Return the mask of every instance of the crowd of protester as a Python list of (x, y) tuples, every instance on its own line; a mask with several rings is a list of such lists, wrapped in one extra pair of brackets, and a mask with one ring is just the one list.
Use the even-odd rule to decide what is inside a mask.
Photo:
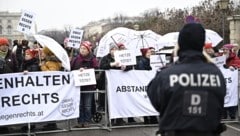
[[(61, 62), (55, 55), (53, 52), (46, 47), (42, 47), (37, 41), (30, 45), (28, 40), (13, 40), (13, 49), (9, 48), (10, 43), (7, 38), (1, 37), (0, 40), (0, 74), (22, 72), (26, 74), (33, 71), (62, 71), (63, 69)], [(68, 47), (67, 46), (67, 39), (65, 39), (62, 45), (68, 54), (71, 64), (71, 70), (82, 70), (90, 68), (99, 69), (105, 70), (114, 69), (125, 71), (134, 70), (152, 70), (150, 63), (150, 55), (154, 55), (156, 53), (153, 47), (141, 49), (142, 56), (137, 57), (137, 64), (133, 66), (120, 65), (120, 63), (115, 61), (114, 56), (114, 52), (118, 50), (125, 50), (127, 49), (124, 44), (120, 43), (111, 43), (109, 46), (109, 53), (101, 58), (96, 58), (96, 53), (95, 55), (92, 43), (88, 41), (82, 41), (79, 50), (74, 50)], [(211, 43), (206, 43), (204, 47), (204, 51), (211, 57), (215, 57), (225, 55), (226, 57), (226, 65), (223, 65), (227, 68), (234, 69), (240, 69), (240, 60), (238, 50), (239, 50), (238, 46), (232, 44), (228, 44), (224, 45), (221, 49), (217, 50), (213, 48)], [(81, 93), (80, 114), (77, 120), (78, 124), (75, 126), (76, 128), (89, 127), (93, 115), (95, 98), (93, 92), (87, 93)], [(105, 71), (95, 72), (98, 74), (97, 83), (96, 85), (82, 86), (81, 89), (83, 91), (90, 91), (98, 89), (101, 90), (105, 90)], [(236, 116), (237, 106), (225, 108), (223, 119), (230, 117), (231, 119), (235, 119)], [(143, 124), (157, 124), (159, 119), (155, 116), (143, 116)], [(99, 109), (105, 111), (105, 94), (98, 94), (98, 99)], [(41, 130), (53, 130), (58, 128), (56, 122), (48, 122)], [(117, 119), (111, 120), (112, 125), (123, 125), (127, 123), (121, 118)], [(0, 132), (8, 132), (8, 127), (2, 126), (0, 128)], [(128, 118), (128, 123), (134, 123), (136, 122), (134, 118)], [(27, 130), (26, 124), (22, 128), (23, 132)], [(36, 128), (33, 124), (30, 128)]]

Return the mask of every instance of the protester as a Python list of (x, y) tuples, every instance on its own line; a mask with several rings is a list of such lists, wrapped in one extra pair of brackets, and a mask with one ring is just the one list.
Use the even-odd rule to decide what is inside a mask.
[(213, 57), (211, 58), (219, 56), (219, 54), (215, 52), (215, 51), (212, 46), (212, 43), (205, 43), (204, 47), (204, 51), (211, 57)]
[[(222, 48), (223, 52), (223, 55), (227, 56), (226, 57), (226, 65), (224, 65), (225, 68), (234, 69), (232, 70), (236, 69), (239, 69), (240, 67), (240, 60), (236, 53), (236, 51), (232, 50), (236, 47), (232, 44), (225, 44), (225, 46), (224, 44)], [(231, 106), (229, 107), (224, 107), (223, 116), (222, 114), (222, 119), (227, 119), (229, 115), (230, 119), (235, 119), (236, 117), (237, 110), (238, 106)]]
[(39, 59), (37, 57), (38, 51), (37, 51), (33, 49), (27, 49), (25, 52), (25, 57), (23, 63), (23, 72), (27, 72), (40, 71), (39, 63)]
[(229, 67), (231, 66), (237, 69), (239, 69), (240, 67), (240, 60), (236, 53), (231, 50), (235, 47), (231, 44), (226, 44), (222, 47), (223, 53), (224, 56), (225, 54), (226, 58), (226, 66)]
[[(144, 48), (142, 49), (141, 50), (142, 56), (139, 58), (135, 68), (137, 70), (152, 70), (152, 67), (150, 65), (150, 55), (152, 55), (152, 51), (151, 48)], [(144, 124), (156, 124), (158, 123), (157, 118), (156, 116), (144, 116)]]
[(42, 50), (42, 57), (43, 57), (41, 62), (40, 65), (41, 71), (60, 71), (62, 68), (61, 62), (54, 54), (49, 48), (45, 47)]
[[(39, 65), (42, 72), (43, 71), (61, 71), (62, 69), (62, 67), (61, 62), (49, 48), (45, 46), (44, 48), (43, 46), (42, 53), (42, 59)], [(43, 131), (54, 130), (58, 129), (57, 126), (56, 122), (50, 122), (43, 126)]]
[(19, 43), (17, 46), (16, 53), (16, 55), (18, 62), (19, 71), (22, 71), (22, 66), (25, 54), (25, 51), (30, 48), (28, 44), (29, 44), (29, 41), (27, 40), (22, 40), (20, 45)]
[[(27, 49), (25, 52), (25, 57), (23, 63), (22, 69), (25, 75), (26, 74), (29, 72), (40, 71), (39, 62), (39, 61), (36, 57), (36, 56), (38, 52), (36, 50), (32, 49)], [(25, 125), (20, 129), (24, 132), (27, 132), (28, 128), (28, 127), (29, 126)], [(35, 129), (35, 125), (33, 124), (31, 124), (30, 127), (31, 131)]]
[[(8, 39), (4, 37), (0, 37), (0, 74), (2, 74), (18, 72), (18, 68), (17, 66), (18, 66), (15, 54), (13, 53), (12, 52), (9, 48), (9, 43)], [(9, 133), (9, 127), (5, 126), (0, 126), (0, 132), (1, 134), (5, 133)]]
[(12, 52), (9, 48), (9, 43), (7, 38), (1, 37), (0, 38), (0, 72), (1, 74), (6, 73), (11, 73), (18, 72), (18, 65), (16, 57), (14, 53), (12, 53)]
[[(93, 113), (92, 113), (94, 106), (93, 108), (94, 102), (94, 93), (92, 92), (86, 92), (96, 90), (96, 86), (94, 85), (87, 85), (85, 86), (81, 86), (80, 90), (85, 92), (81, 93), (80, 104), (80, 114), (78, 120), (78, 125), (74, 127), (78, 128), (82, 128), (89, 127), (89, 122), (90, 124), (91, 120)], [(83, 41), (80, 46), (79, 53), (80, 54), (76, 57), (72, 59), (71, 64), (71, 70), (80, 70), (80, 72), (86, 70), (84, 69), (97, 68), (99, 67), (99, 64), (96, 58), (93, 54), (91, 48), (91, 43), (87, 42), (88, 41)]]
[[(119, 50), (119, 45), (114, 44), (116, 43), (111, 43), (109, 46), (109, 53), (102, 58), (100, 62), (100, 69), (107, 70), (113, 69), (127, 71), (131, 70), (133, 68), (130, 66), (120, 65), (120, 63), (115, 61), (114, 56), (115, 51)], [(113, 120), (111, 121), (113, 125), (124, 125), (126, 123), (122, 118), (118, 118), (117, 120), (116, 118), (116, 123), (114, 122), (115, 120)], [(105, 73), (102, 73), (100, 76), (100, 80), (105, 83)], [(105, 84), (104, 87), (102, 88), (105, 88)], [(121, 44), (120, 48), (122, 46)]]
[(225, 80), (220, 70), (212, 63), (210, 63), (202, 53), (205, 40), (205, 30), (200, 23), (189, 23), (184, 25), (179, 34), (178, 40), (179, 50), (178, 49), (179, 62), (164, 69), (157, 73), (156, 77), (149, 83), (147, 91), (150, 100), (155, 109), (160, 113), (159, 133), (163, 135), (184, 136), (219, 136), (224, 129), (224, 125), (221, 122), (221, 115), (223, 110), (224, 100), (226, 93), (226, 87)]

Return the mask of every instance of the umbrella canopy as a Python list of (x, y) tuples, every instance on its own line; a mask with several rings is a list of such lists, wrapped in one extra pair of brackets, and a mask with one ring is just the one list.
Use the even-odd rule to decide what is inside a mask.
[(109, 52), (109, 46), (111, 43), (118, 44), (116, 43), (121, 43), (125, 44), (127, 40), (131, 34), (129, 34), (133, 32), (133, 30), (131, 29), (126, 28), (122, 27), (118, 27), (120, 28), (116, 28), (108, 32), (103, 36), (99, 42), (98, 48), (96, 56), (98, 57), (102, 57), (108, 54)]
[(214, 31), (209, 29), (205, 29), (206, 31), (206, 37), (205, 42), (208, 43), (212, 43), (213, 48), (214, 47), (218, 45), (223, 39), (218, 33)]
[[(162, 38), (160, 40), (160, 44), (165, 47), (170, 47), (174, 46), (178, 44), (178, 38), (179, 32), (172, 32), (168, 33), (162, 36)], [(212, 43), (213, 48), (214, 47), (218, 45), (223, 39), (222, 38), (218, 33), (214, 31), (209, 29), (205, 29), (206, 32), (205, 43)]]
[(179, 32), (171, 32), (169, 33), (168, 33), (162, 36), (162, 39), (161, 37), (160, 42), (161, 46), (166, 47), (171, 47), (176, 46), (178, 42), (178, 38)]
[(57, 42), (53, 39), (47, 36), (41, 35), (34, 35), (34, 38), (44, 47), (46, 46), (47, 47), (52, 51), (61, 62), (63, 67), (67, 70), (70, 70), (70, 61), (67, 53), (63, 47)]
[(160, 45), (160, 40), (162, 36), (156, 33), (151, 30), (140, 31), (136, 31), (134, 30), (129, 37), (125, 44), (126, 48), (131, 49), (136, 51), (136, 55), (141, 55), (140, 50), (140, 49), (145, 48), (153, 47), (154, 48), (157, 50), (161, 49), (162, 48), (164, 47)]
[(140, 31), (135, 31), (135, 30), (122, 27), (118, 27), (110, 31), (102, 37), (99, 43), (99, 44), (96, 57), (102, 57), (109, 53), (109, 45), (112, 43), (116, 43), (114, 44), (120, 43), (124, 44), (127, 50), (128, 49), (136, 51), (136, 55), (141, 55), (140, 49), (143, 48), (153, 47), (158, 50), (159, 49), (161, 49), (159, 40), (161, 37), (162, 36), (150, 30)]

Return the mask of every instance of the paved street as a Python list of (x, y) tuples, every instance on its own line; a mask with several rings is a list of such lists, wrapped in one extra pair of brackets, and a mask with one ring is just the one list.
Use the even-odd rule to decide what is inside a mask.
[[(37, 131), (31, 134), (31, 136), (155, 136), (155, 133), (157, 129), (157, 125), (148, 125), (150, 126), (142, 125), (131, 125), (119, 127), (113, 127), (111, 130), (106, 128), (109, 128), (107, 127), (95, 125), (92, 125), (91, 128), (80, 128), (82, 129), (70, 128), (72, 129), (68, 131), (67, 128), (69, 122), (60, 122), (62, 123), (58, 123), (58, 125), (62, 130), (57, 131), (59, 132), (53, 131), (55, 132), (49, 132)], [(221, 135), (224, 136), (240, 136), (240, 124), (238, 123), (227, 123), (227, 131), (226, 131)], [(20, 134), (14, 133), (16, 134), (7, 134), (9, 135), (14, 136), (20, 135), (25, 136), (28, 134)], [(70, 124), (71, 126), (73, 122), (70, 122)], [(38, 127), (40, 126), (39, 124)]]

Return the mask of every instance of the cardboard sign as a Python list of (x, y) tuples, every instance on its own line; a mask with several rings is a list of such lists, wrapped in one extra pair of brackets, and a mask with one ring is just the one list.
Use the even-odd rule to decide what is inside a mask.
[(120, 63), (120, 65), (126, 65), (124, 66), (132, 65), (136, 65), (136, 56), (134, 52), (135, 51), (129, 50), (123, 50), (119, 51), (115, 51), (114, 54), (115, 61)]
[(23, 9), (22, 14), (20, 20), (18, 24), (17, 29), (18, 31), (23, 33), (25, 34), (29, 34), (33, 33), (33, 27), (35, 19), (35, 15), (36, 16), (34, 13), (24, 10)]
[(94, 69), (86, 69), (82, 71), (78, 70), (76, 70), (72, 71), (74, 76), (75, 87), (76, 86), (82, 86), (91, 85), (95, 85), (96, 83), (96, 79)]
[(80, 44), (82, 40), (83, 34), (83, 30), (79, 29), (81, 28), (76, 28), (72, 30), (71, 31), (69, 37), (69, 39), (67, 45), (69, 47), (76, 48), (77, 50), (80, 46)]
[(150, 58), (150, 64), (153, 70), (157, 70), (162, 67), (166, 65), (167, 61), (166, 59), (166, 55), (162, 54), (160, 55), (151, 55)]

